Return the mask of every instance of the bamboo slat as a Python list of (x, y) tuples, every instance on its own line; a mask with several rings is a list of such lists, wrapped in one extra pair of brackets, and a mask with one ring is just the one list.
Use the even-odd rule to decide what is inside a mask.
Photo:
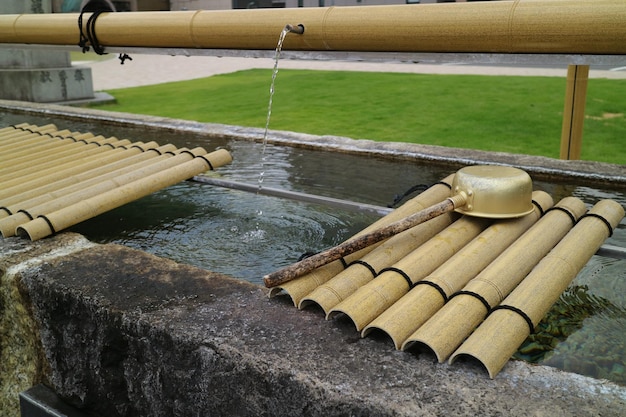
[(3, 167), (0, 171), (0, 231), (4, 237), (14, 236), (19, 230), (20, 235), (36, 240), (168, 186), (231, 162), (231, 155), (223, 149), (208, 154), (202, 147), (190, 150), (169, 145), (160, 146), (155, 142), (134, 142), (84, 133), (56, 129), (55, 125), (37, 126), (25, 123), (0, 129), (0, 161)]

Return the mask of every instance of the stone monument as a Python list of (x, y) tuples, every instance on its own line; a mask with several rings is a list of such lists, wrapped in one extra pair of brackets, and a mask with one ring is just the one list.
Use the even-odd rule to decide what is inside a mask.
[[(69, 53), (64, 51), (51, 50), (0, 48), (0, 99), (67, 104), (79, 102), (95, 101), (91, 71), (89, 67), (72, 66)], [(1, 0), (0, 5), (0, 14), (47, 13), (52, 13), (51, 0)]]

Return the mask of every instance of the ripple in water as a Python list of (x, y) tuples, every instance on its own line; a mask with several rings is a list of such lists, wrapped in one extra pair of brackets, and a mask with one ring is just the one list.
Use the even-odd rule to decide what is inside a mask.
[[(262, 276), (282, 266), (295, 262), (303, 252), (319, 251), (342, 242), (376, 220), (375, 216), (348, 212), (327, 207), (196, 184), (191, 182), (184, 182), (75, 226), (73, 230), (84, 234), (94, 241), (119, 243), (171, 259), (260, 284)], [(258, 217), (257, 210), (262, 210), (265, 215)]]

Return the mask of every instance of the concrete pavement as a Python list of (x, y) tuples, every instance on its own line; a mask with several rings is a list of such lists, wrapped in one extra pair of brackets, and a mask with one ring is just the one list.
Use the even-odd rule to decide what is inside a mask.
[[(111, 54), (111, 59), (87, 62), (77, 62), (76, 64), (89, 66), (92, 70), (94, 91), (140, 86), (207, 77), (218, 74), (228, 73), (255, 68), (273, 69), (274, 63), (272, 58), (221, 57), (207, 56), (182, 56), (131, 54), (133, 60), (121, 65), (116, 54)], [(389, 62), (391, 63), (371, 62), (294, 60), (282, 59), (279, 63), (279, 69), (311, 69), (341, 71), (339, 70), (355, 71), (451, 74), (503, 75), (520, 76), (549, 76), (566, 77), (567, 68), (552, 68), (463, 65), (441, 65)], [(590, 78), (626, 79), (626, 67), (615, 70), (595, 70), (591, 67)]]

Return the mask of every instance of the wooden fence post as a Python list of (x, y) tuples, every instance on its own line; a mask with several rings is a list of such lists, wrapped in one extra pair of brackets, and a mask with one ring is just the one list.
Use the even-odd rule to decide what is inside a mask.
[(589, 65), (568, 65), (567, 81), (560, 148), (560, 159), (575, 160), (580, 159), (581, 153), (586, 97), (589, 69)]

